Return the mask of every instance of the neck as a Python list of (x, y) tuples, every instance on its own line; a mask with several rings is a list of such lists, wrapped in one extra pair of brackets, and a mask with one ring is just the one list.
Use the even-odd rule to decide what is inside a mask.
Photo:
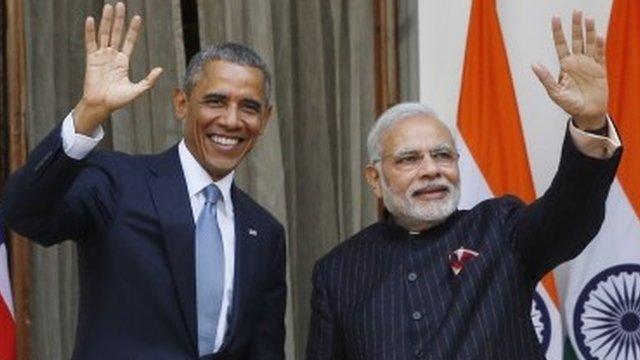
[(446, 220), (446, 219), (439, 220), (435, 221), (428, 221), (410, 218), (399, 216), (393, 216), (396, 223), (410, 232), (421, 232), (426, 231), (440, 224)]

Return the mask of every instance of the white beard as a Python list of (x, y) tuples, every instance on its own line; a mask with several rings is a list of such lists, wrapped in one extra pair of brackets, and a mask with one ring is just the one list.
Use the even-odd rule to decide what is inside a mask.
[[(383, 174), (381, 174), (381, 182), (382, 186), (383, 202), (388, 211), (392, 214), (398, 223), (412, 230), (429, 228), (446, 220), (457, 208), (460, 198), (460, 189), (458, 185), (452, 183), (446, 179), (425, 182), (414, 184), (408, 188), (403, 196), (394, 193), (387, 184)], [(428, 185), (431, 186), (444, 186), (448, 189), (447, 194), (443, 199), (426, 201), (417, 201), (411, 196), (415, 191)]]

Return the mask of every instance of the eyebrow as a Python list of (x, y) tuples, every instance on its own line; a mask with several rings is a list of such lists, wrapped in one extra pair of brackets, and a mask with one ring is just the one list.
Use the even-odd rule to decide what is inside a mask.
[(241, 103), (245, 104), (259, 112), (262, 110), (262, 103), (258, 101), (251, 99), (244, 99)]
[(418, 153), (421, 151), (417, 149), (407, 148), (402, 148), (394, 152), (393, 156), (397, 156), (395, 157), (401, 156), (413, 154)]
[(444, 144), (439, 145), (429, 150), (432, 151), (444, 151), (442, 150), (450, 151), (454, 151), (454, 149), (448, 143), (444, 143)]
[(227, 100), (228, 98), (228, 96), (224, 94), (216, 93), (207, 93), (202, 97), (202, 101), (217, 100)]
[[(220, 93), (214, 93), (209, 93), (205, 94), (202, 98), (202, 102), (214, 100), (223, 101), (228, 101), (228, 95)], [(262, 110), (262, 103), (253, 99), (247, 98), (241, 100), (241, 104), (246, 105), (254, 109), (259, 112)]]
[[(422, 150), (420, 149), (412, 148), (404, 147), (406, 148), (401, 148), (394, 152), (393, 156), (400, 156), (409, 155), (413, 154), (418, 153)], [(445, 150), (449, 151), (453, 151), (453, 149), (448, 143), (444, 143), (428, 149), (429, 152), (436, 151), (441, 151)]]

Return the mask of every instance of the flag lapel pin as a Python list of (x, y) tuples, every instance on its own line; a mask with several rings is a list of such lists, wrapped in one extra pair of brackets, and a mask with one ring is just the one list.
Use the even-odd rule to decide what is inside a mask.
[(450, 254), (449, 255), (449, 263), (454, 275), (459, 275), (460, 273), (468, 262), (479, 255), (479, 253), (475, 251), (461, 247)]

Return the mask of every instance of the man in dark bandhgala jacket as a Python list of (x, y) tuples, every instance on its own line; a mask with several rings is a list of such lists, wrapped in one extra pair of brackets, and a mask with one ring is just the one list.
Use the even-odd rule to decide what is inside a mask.
[(603, 53), (603, 39), (595, 36), (593, 20), (586, 20), (586, 48), (583, 52), (582, 18), (580, 13), (574, 13), (573, 54), (569, 51), (557, 18), (551, 22), (562, 71), (558, 83), (542, 65), (533, 68), (552, 100), (570, 114), (559, 167), (552, 184), (544, 195), (528, 206), (518, 199), (508, 196), (484, 201), (470, 210), (457, 210), (460, 183), (457, 151), (450, 131), (429, 108), (421, 104), (406, 103), (394, 106), (381, 115), (369, 134), (368, 147), (370, 162), (366, 169), (366, 178), (375, 195), (383, 201), (389, 217), (366, 228), (337, 247), (317, 262), (314, 270), (311, 327), (306, 351), (308, 360), (335, 359), (391, 360), (399, 359), (544, 359), (530, 316), (532, 297), (537, 282), (557, 265), (578, 255), (596, 234), (603, 220), (605, 201), (621, 155), (620, 143), (615, 128), (606, 114), (608, 90)]

